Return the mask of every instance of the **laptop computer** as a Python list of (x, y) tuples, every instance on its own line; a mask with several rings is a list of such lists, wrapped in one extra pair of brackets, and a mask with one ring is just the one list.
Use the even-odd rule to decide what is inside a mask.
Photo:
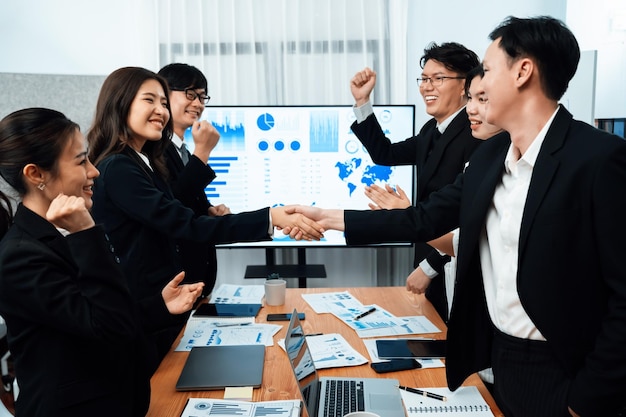
[(399, 388), (399, 383), (396, 379), (374, 378), (356, 378), (318, 377), (316, 369), (296, 310), (294, 309), (287, 331), (285, 339), (285, 346), (293, 372), (300, 389), (309, 417), (342, 417), (346, 414), (357, 411), (367, 411), (386, 417), (405, 417), (405, 412)]
[(187, 359), (176, 384), (176, 391), (183, 391), (223, 389), (227, 387), (234, 387), (251, 386), (256, 388), (261, 387), (265, 355), (265, 345), (242, 345), (224, 346), (218, 345), (216, 346), (197, 346), (192, 348)]

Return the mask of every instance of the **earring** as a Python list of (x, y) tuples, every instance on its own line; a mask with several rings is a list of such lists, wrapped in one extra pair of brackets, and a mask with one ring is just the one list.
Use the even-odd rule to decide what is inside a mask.
[(38, 189), (42, 191), (44, 190), (46, 186), (45, 183), (41, 182), (43, 183), (40, 183), (37, 187)]

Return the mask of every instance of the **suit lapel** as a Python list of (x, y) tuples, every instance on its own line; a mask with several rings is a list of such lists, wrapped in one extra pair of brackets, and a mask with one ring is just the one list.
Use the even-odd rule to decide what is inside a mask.
[(49, 222), (33, 212), (31, 210), (20, 204), (16, 213), (14, 220), (15, 225), (34, 238), (47, 246), (64, 259), (71, 265), (75, 264), (68, 246), (65, 239), (53, 225)]
[[(456, 116), (437, 140), (436, 143), (432, 143), (436, 127), (436, 122), (433, 123), (432, 127), (428, 132), (426, 144), (426, 152), (422, 152), (421, 169), (419, 173), (418, 182), (418, 198), (422, 199), (427, 196), (423, 195), (425, 187), (433, 176), (444, 155), (446, 149), (449, 144), (463, 129), (465, 120), (467, 117), (463, 111)], [(432, 149), (430, 155), (428, 155), (427, 149)]]
[(522, 218), (520, 234), (519, 251), (520, 257), (523, 252), (527, 238), (537, 212), (550, 186), (559, 166), (559, 160), (553, 156), (554, 152), (561, 148), (564, 143), (566, 134), (572, 119), (572, 115), (565, 109), (561, 106), (552, 123), (547, 133), (539, 153), (534, 167)]
[(184, 167), (184, 165), (179, 153), (174, 144), (175, 143), (171, 143), (166, 147), (166, 152), (168, 160), (172, 162), (178, 171), (181, 171)]
[[(486, 169), (484, 175), (472, 175), (468, 172), (465, 177), (474, 179), (474, 181), (480, 181), (479, 185), (468, 183), (463, 185), (468, 187), (470, 193), (464, 193), (464, 199), (469, 199), (464, 205), (463, 210), (469, 214), (466, 221), (464, 218), (462, 225), (461, 242), (464, 242), (471, 246), (476, 245), (485, 226), (485, 219), (489, 209), (493, 202), (493, 196), (497, 185), (501, 182), (502, 174), (504, 167), (504, 160), (510, 146), (509, 134), (502, 134), (502, 136), (495, 137), (489, 140), (493, 142), (499, 141), (491, 146), (497, 146), (491, 154), (483, 157), (483, 159), (494, 162), (481, 163), (477, 163), (478, 169)], [(471, 161), (467, 171), (473, 167)]]

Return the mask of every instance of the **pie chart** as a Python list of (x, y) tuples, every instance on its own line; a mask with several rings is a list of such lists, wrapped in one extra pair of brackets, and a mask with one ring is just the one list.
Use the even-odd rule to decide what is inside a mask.
[(273, 128), (275, 123), (274, 117), (271, 114), (267, 113), (262, 113), (257, 119), (257, 126), (258, 126), (260, 130), (267, 131)]

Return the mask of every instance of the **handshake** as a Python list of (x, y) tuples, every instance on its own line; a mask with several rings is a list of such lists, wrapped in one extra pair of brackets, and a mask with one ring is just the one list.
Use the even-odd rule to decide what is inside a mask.
[(290, 206), (275, 207), (270, 209), (272, 224), (285, 234), (296, 240), (320, 240), (326, 230), (335, 230), (344, 231), (343, 210), (335, 209), (324, 209), (315, 207), (298, 205), (288, 205)]

